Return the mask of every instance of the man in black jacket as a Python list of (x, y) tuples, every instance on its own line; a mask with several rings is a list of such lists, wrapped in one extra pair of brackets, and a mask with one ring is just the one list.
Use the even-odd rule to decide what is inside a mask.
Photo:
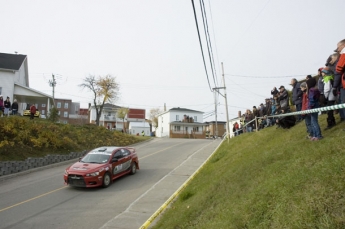
[[(302, 105), (302, 92), (300, 88), (300, 83), (294, 78), (293, 78), (290, 85), (293, 87), (292, 92), (292, 104), (295, 105), (296, 111), (301, 111)], [(302, 119), (301, 115), (297, 115), (297, 122), (301, 121)]]

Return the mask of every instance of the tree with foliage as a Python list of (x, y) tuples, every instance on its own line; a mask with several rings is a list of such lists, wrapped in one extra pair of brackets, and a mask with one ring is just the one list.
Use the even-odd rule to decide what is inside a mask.
[(158, 126), (158, 115), (163, 112), (158, 108), (152, 108), (149, 112), (149, 118), (150, 120), (152, 125), (155, 129), (156, 130)]
[(120, 108), (117, 112), (117, 117), (123, 120), (123, 125), (124, 133), (126, 133), (126, 129), (124, 119), (125, 121), (125, 118), (127, 115), (129, 111), (129, 108), (121, 107), (123, 108)]
[(110, 103), (115, 102), (118, 97), (119, 91), (119, 85), (116, 81), (116, 78), (109, 75), (104, 76), (100, 76), (96, 79), (95, 75), (90, 75), (84, 79), (84, 83), (80, 84), (79, 86), (83, 88), (83, 89), (86, 88), (93, 93), (93, 104), (95, 108), (96, 112), (96, 125), (99, 125), (99, 121), (102, 113), (103, 108), (105, 103), (108, 102)]
[(57, 108), (56, 107), (52, 107), (48, 115), (47, 116), (47, 120), (48, 120), (55, 123), (56, 122), (58, 121), (60, 116), (58, 112), (59, 112)]

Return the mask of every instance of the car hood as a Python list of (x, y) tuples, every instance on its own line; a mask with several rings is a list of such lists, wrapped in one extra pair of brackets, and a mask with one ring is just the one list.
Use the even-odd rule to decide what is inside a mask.
[(105, 164), (86, 163), (78, 162), (68, 168), (68, 170), (72, 172), (72, 171), (77, 172), (77, 171), (82, 172), (84, 171), (87, 172), (99, 169), (105, 166)]

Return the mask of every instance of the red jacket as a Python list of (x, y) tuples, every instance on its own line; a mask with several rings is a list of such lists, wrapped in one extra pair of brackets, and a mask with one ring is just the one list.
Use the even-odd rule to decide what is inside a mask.
[(36, 113), (36, 108), (33, 104), (30, 108), (30, 112), (34, 114)]
[(336, 67), (336, 72), (340, 73), (341, 76), (342, 74), (341, 80), (343, 89), (344, 87), (345, 89), (345, 78), (344, 80), (345, 74), (345, 53), (344, 53), (342, 54), (341, 54)]
[(302, 106), (301, 111), (307, 110), (308, 108), (308, 96), (306, 92), (303, 92), (302, 99)]

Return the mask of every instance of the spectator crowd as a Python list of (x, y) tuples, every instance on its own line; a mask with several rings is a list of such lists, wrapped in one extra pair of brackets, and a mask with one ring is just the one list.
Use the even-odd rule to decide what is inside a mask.
[[(306, 128), (308, 134), (306, 138), (312, 141), (317, 141), (323, 138), (318, 120), (318, 116), (323, 113), (314, 113), (283, 116), (278, 115), (297, 111), (302, 111), (332, 105), (345, 103), (345, 39), (338, 42), (337, 47), (331, 55), (327, 58), (325, 66), (318, 68), (316, 76), (307, 75), (305, 79), (299, 81), (295, 78), (291, 79), (290, 86), (292, 86), (290, 94), (283, 85), (278, 88), (273, 87), (270, 98), (266, 98), (264, 103), (262, 103), (257, 107), (255, 106), (251, 109), (247, 109), (241, 118), (240, 123), (236, 122), (233, 126), (233, 131), (236, 136), (242, 133), (258, 130), (272, 126), (276, 126), (280, 128), (288, 129), (292, 127), (297, 123), (303, 121), (305, 122)], [(334, 114), (339, 114), (341, 122), (345, 121), (345, 109), (340, 109), (336, 110), (331, 110), (327, 111), (327, 127), (323, 130), (328, 130), (336, 125)], [(256, 123), (255, 117), (258, 118)]]

